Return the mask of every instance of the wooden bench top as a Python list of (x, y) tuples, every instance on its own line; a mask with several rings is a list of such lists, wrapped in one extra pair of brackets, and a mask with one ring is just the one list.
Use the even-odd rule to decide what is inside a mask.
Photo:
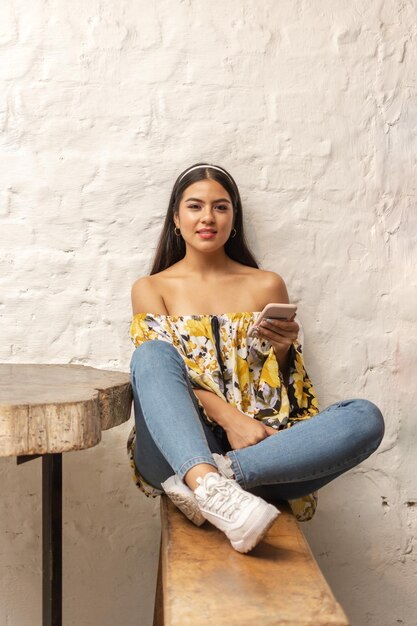
[(349, 622), (343, 610), (334, 597), (287, 502), (283, 501), (275, 502), (281, 513), (262, 541), (249, 553), (241, 554), (234, 550), (224, 534), (208, 522), (200, 527), (195, 526), (179, 511), (167, 496), (161, 495), (161, 540), (160, 567), (156, 597), (154, 626), (201, 626), (211, 624), (217, 626), (276, 626), (348, 626)]
[(56, 453), (93, 447), (101, 440), (101, 431), (114, 427), (130, 419), (133, 396), (129, 374), (117, 371), (102, 370), (83, 365), (63, 364), (16, 364), (0, 363), (0, 456), (27, 455)]

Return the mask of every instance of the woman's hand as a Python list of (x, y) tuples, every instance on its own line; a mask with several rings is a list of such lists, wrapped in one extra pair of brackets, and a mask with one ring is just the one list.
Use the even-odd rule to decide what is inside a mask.
[(249, 416), (236, 409), (235, 410), (232, 417), (223, 426), (232, 449), (238, 449), (247, 447), (255, 444), (269, 436), (277, 434), (277, 430), (264, 424), (260, 421)]
[(297, 339), (298, 335), (299, 327), (298, 323), (294, 321), (295, 315), (289, 320), (282, 320), (269, 318), (269, 322), (267, 319), (262, 320), (261, 324), (257, 327), (255, 333), (263, 339), (267, 339), (271, 344), (277, 357), (279, 356), (283, 356), (287, 353), (293, 342)]
[(288, 385), (289, 371), (289, 358), (290, 354), (289, 350), (292, 344), (298, 338), (299, 327), (298, 323), (294, 321), (295, 314), (290, 320), (281, 320), (275, 319), (263, 320), (259, 326), (254, 331), (256, 335), (262, 339), (268, 340), (272, 346), (281, 372), (283, 376), (285, 385)]

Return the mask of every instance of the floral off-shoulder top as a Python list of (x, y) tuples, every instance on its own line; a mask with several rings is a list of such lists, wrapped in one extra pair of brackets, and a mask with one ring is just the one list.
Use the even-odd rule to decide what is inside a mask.
[[(295, 318), (300, 328), (297, 339), (290, 348), (289, 383), (285, 385), (273, 348), (268, 340), (246, 335), (249, 328), (260, 312), (234, 312), (221, 314), (174, 315), (139, 313), (134, 315), (130, 327), (130, 336), (136, 348), (145, 341), (158, 339), (172, 343), (184, 360), (192, 387), (209, 390), (235, 406), (242, 412), (278, 430), (291, 427), (299, 421), (308, 419), (319, 412), (316, 394), (305, 368), (302, 350), (304, 333), (300, 321)], [(132, 471), (132, 477), (138, 488), (148, 496), (156, 497), (164, 492), (147, 483), (139, 473), (134, 461), (134, 448), (136, 440), (136, 430), (134, 425), (127, 440), (127, 452)], [(311, 520), (316, 510), (319, 495), (317, 491), (303, 497), (288, 501), (298, 521)], [(213, 428), (217, 425), (207, 414), (199, 398), (196, 396), (203, 417)]]

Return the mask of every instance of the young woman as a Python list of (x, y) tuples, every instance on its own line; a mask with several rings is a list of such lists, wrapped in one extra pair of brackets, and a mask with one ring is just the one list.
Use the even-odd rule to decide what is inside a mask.
[(136, 485), (149, 496), (166, 493), (188, 518), (198, 525), (207, 520), (224, 532), (236, 550), (246, 553), (261, 540), (279, 513), (275, 506), (265, 500), (288, 500), (299, 521), (311, 519), (317, 507), (317, 490), (358, 464), (378, 448), (384, 434), (384, 419), (377, 406), (364, 398), (336, 402), (320, 412), (314, 388), (305, 369), (302, 351), (302, 327), (296, 316), (288, 321), (272, 319), (261, 325), (253, 337), (246, 332), (267, 303), (289, 303), (288, 292), (283, 278), (274, 272), (260, 269), (245, 240), (240, 194), (232, 176), (221, 167), (199, 162), (181, 173), (174, 185), (150, 275), (139, 278), (132, 286), (133, 317), (130, 330), (135, 347), (130, 364), (136, 422), (128, 438), (128, 452)]

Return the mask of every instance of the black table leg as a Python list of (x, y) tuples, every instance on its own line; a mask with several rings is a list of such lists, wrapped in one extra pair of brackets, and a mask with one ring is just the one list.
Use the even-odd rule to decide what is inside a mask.
[(42, 603), (42, 626), (62, 626), (62, 453), (40, 455), (28, 455), (17, 457), (17, 464), (23, 463), (42, 455), (42, 566), (43, 570), (42, 589), (43, 598)]
[(62, 621), (62, 453), (42, 455), (42, 551), (43, 573), (43, 626), (62, 626)]

